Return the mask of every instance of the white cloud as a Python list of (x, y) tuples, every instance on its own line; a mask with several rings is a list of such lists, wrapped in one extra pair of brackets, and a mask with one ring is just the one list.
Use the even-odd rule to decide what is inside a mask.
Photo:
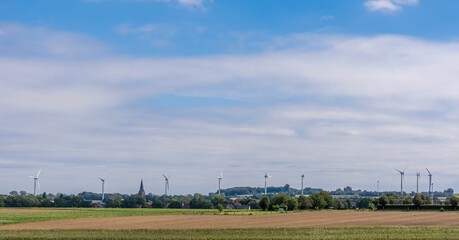
[[(208, 179), (209, 172), (225, 171), (225, 186), (256, 185), (261, 184), (264, 167), (272, 171), (274, 184), (297, 183), (299, 170), (305, 168), (313, 186), (331, 189), (348, 185), (370, 189), (375, 176), (384, 181), (388, 191), (397, 188), (397, 178), (387, 177), (395, 167), (415, 166), (437, 169), (438, 188), (459, 187), (451, 178), (459, 169), (453, 158), (458, 155), (459, 85), (457, 78), (459, 71), (455, 63), (459, 61), (459, 44), (455, 42), (437, 42), (403, 36), (386, 35), (370, 37), (302, 34), (275, 40), (270, 51), (250, 54), (165, 58), (122, 56), (107, 52), (103, 44), (94, 45), (93, 53), (67, 57), (88, 45), (87, 37), (69, 33), (59, 43), (67, 49), (65, 54), (57, 54), (53, 47), (44, 48), (38, 55), (33, 48), (18, 51), (24, 46), (20, 41), (11, 41), (20, 36), (35, 40), (44, 46), (53, 46), (53, 36), (63, 34), (54, 30), (16, 25), (2, 25), (0, 29), (6, 37), (1, 41), (0, 102), (0, 167), (12, 169), (0, 176), (0, 188), (8, 191), (16, 188), (30, 190), (31, 185), (26, 176), (43, 167), (43, 191), (52, 192), (98, 191), (93, 184), (99, 174), (110, 175), (110, 191), (133, 192), (138, 186), (138, 178), (143, 177), (149, 187), (146, 191), (161, 192), (161, 172), (172, 173), (175, 193), (212, 191), (216, 188)], [(157, 97), (169, 94), (201, 97), (205, 99), (223, 98), (237, 100), (238, 104), (226, 105), (199, 103), (190, 107), (158, 107), (157, 102), (166, 100)], [(63, 177), (78, 184), (66, 187), (61, 184)], [(349, 179), (350, 172), (360, 177)], [(75, 170), (85, 174), (83, 179)], [(168, 99), (174, 103), (182, 99)]]
[(92, 3), (115, 2), (139, 3), (157, 3), (176, 4), (184, 7), (193, 9), (196, 8), (205, 9), (205, 3), (208, 2), (212, 3), (212, 0), (84, 0), (87, 2)]
[(412, 6), (417, 5), (419, 1), (417, 0), (365, 0), (364, 5), (368, 10), (372, 11), (393, 12), (400, 11), (405, 6)]
[(204, 0), (178, 0), (178, 3), (184, 6), (191, 7), (203, 7)]
[[(108, 47), (97, 40), (87, 36), (70, 32), (60, 31), (52, 31), (48, 29), (39, 27), (35, 28), (29, 28), (24, 25), (0, 23), (0, 33), (2, 37), (0, 40), (0, 54), (5, 55), (15, 55), (28, 54), (67, 57), (72, 57), (85, 56), (102, 53), (108, 51)], [(29, 36), (34, 36), (34, 38), (29, 38)]]
[(117, 31), (122, 34), (139, 33), (151, 33), (157, 30), (158, 28), (158, 26), (154, 24), (149, 24), (136, 27), (132, 27), (126, 24), (125, 24), (118, 26)]
[(325, 21), (331, 21), (335, 20), (334, 16), (330, 15), (324, 15), (320, 17), (320, 20)]

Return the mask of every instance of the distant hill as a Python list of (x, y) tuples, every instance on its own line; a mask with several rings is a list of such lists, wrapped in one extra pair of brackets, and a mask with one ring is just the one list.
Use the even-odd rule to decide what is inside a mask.
[[(226, 196), (247, 195), (256, 195), (264, 193), (264, 188), (262, 187), (231, 187), (233, 188), (221, 189), (222, 193)], [(269, 194), (284, 193), (290, 195), (297, 195), (301, 193), (301, 190), (293, 188), (291, 188), (289, 184), (284, 185), (286, 186), (281, 187), (277, 187), (271, 186), (272, 187), (267, 187), (267, 191)], [(304, 188), (304, 194), (308, 195), (316, 193), (321, 191), (323, 189), (317, 189), (306, 187), (308, 188)]]

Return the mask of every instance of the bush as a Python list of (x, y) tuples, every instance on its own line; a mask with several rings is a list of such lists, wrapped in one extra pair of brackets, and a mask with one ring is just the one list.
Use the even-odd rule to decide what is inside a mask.
[(449, 202), (454, 209), (456, 209), (457, 205), (458, 207), (459, 201), (459, 197), (455, 196), (452, 196), (449, 200)]
[(312, 203), (310, 198), (302, 195), (300, 197), (299, 195), (298, 201), (298, 205), (299, 209), (304, 210), (313, 208), (312, 207)]
[(264, 196), (260, 199), (259, 204), (260, 208), (264, 211), (266, 211), (268, 208), (270, 204), (269, 198), (266, 196)]
[(220, 213), (223, 212), (224, 209), (222, 204), (218, 204), (217, 208)]
[(287, 201), (287, 207), (288, 209), (286, 210), (292, 211), (297, 209), (298, 207), (298, 203), (296, 199), (292, 197), (290, 197)]
[(281, 193), (279, 194), (277, 194), (272, 197), (270, 201), (273, 206), (275, 205), (279, 205), (279, 206), (283, 204), (287, 204), (288, 201), (290, 197), (285, 194)]
[(312, 204), (312, 207), (316, 209), (322, 209), (327, 207), (331, 207), (334, 205), (334, 201), (332, 196), (327, 192), (323, 191), (316, 193), (310, 196)]
[(312, 206), (315, 209), (322, 209), (326, 207), (327, 206), (327, 202), (325, 200), (322, 195), (318, 194), (314, 194), (311, 196)]
[(357, 202), (357, 203), (356, 207), (360, 209), (368, 209), (370, 208), (370, 204), (372, 204), (372, 199), (368, 198), (363, 198), (361, 199)]

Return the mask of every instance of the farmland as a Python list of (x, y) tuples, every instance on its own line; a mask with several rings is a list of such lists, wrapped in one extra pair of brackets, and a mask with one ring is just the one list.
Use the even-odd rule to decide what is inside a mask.
[(268, 214), (258, 211), (232, 211), (220, 214), (215, 210), (180, 210), (158, 209), (0, 209), (0, 239), (459, 239), (459, 212), (441, 212), (413, 211), (409, 212), (393, 211), (306, 211), (290, 213), (272, 213)]
[(329, 228), (274, 228), (236, 229), (210, 229), (188, 230), (92, 230), (28, 230), (22, 231), (0, 230), (0, 239), (62, 239), (66, 240), (89, 239), (99, 240), (118, 239), (313, 239), (317, 240), (322, 239), (362, 240), (373, 239), (408, 239), (459, 239), (459, 229), (450, 227), (372, 227), (368, 228), (360, 227), (352, 227), (348, 228), (340, 227), (333, 227)]
[[(217, 210), (207, 209), (196, 210), (188, 209), (107, 209), (75, 208), (0, 208), (0, 226), (7, 224), (11, 224), (35, 222), (54, 220), (74, 219), (85, 218), (110, 217), (142, 216), (167, 215), (191, 215), (214, 214), (218, 214)], [(270, 214), (270, 212), (254, 211), (240, 211), (234, 210), (232, 211), (226, 211), (225, 214), (230, 215), (259, 214)]]

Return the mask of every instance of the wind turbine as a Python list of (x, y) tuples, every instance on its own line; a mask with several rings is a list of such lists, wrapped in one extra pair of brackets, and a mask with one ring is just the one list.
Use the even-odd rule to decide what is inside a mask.
[(218, 175), (218, 194), (221, 195), (221, 187), (222, 175), (222, 171), (219, 177)]
[(168, 177), (165, 177), (167, 176), (163, 174), (163, 176), (165, 180), (165, 195), (167, 196), (169, 188), (169, 181)]
[(420, 173), (419, 170), (416, 174), (417, 178), (417, 188), (416, 186), (417, 192), (416, 192), (418, 195), (419, 191), (419, 185)]
[(301, 195), (305, 194), (303, 193), (304, 191), (304, 186), (303, 188), (304, 184), (304, 181), (305, 175), (304, 172), (301, 176)]
[(105, 179), (104, 179), (100, 177), (98, 178), (101, 180), (102, 186), (102, 203), (104, 201), (104, 197), (105, 191), (104, 192)]
[(401, 171), (397, 169), (395, 170), (398, 171), (400, 173), (401, 179), (401, 196), (403, 199), (403, 182), (404, 178), (405, 170)]
[(29, 178), (33, 178), (34, 180), (34, 197), (36, 194), (37, 186), (38, 184), (38, 188), (40, 187), (39, 182), (39, 176), (41, 172), (41, 169), (40, 169), (37, 174), (36, 176), (29, 176)]
[(272, 178), (270, 175), (269, 176), (265, 170), (265, 175), (264, 176), (265, 180), (264, 184), (265, 188), (265, 195), (267, 195), (267, 178)]
[(379, 197), (379, 187), (380, 181), (378, 178), (377, 183), (377, 194)]
[(432, 175), (430, 171), (426, 168), (427, 172), (428, 172), (429, 180), (429, 196), (431, 196), (432, 192)]

